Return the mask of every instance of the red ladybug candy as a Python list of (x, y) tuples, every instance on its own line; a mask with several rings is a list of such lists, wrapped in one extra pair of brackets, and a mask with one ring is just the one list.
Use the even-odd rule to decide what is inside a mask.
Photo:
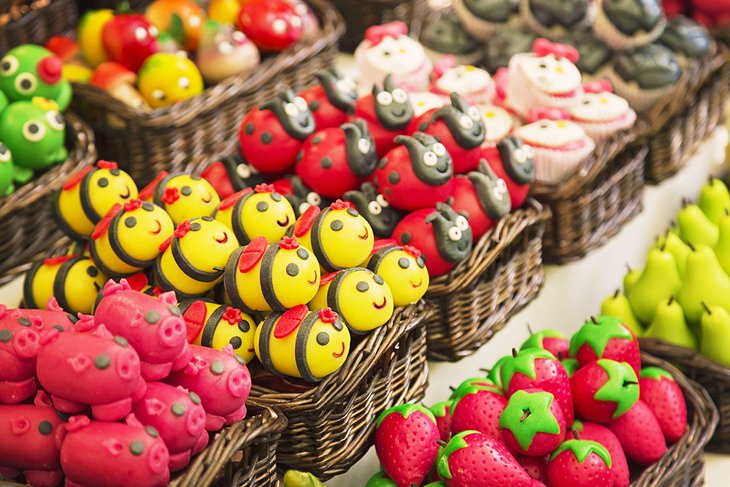
[(363, 182), (363, 178), (370, 176), (373, 172), (377, 163), (375, 145), (368, 131), (367, 123), (357, 118), (354, 122), (345, 124), (340, 128), (329, 128), (317, 132), (307, 139), (302, 147), (295, 169), (297, 174), (305, 184), (321, 195), (330, 198), (339, 198), (346, 192), (355, 189)]
[(451, 156), (456, 174), (464, 174), (477, 169), (481, 155), (480, 145), (485, 141), (486, 131), (479, 110), (475, 107), (469, 105), (465, 99), (456, 93), (451, 93), (451, 104), (429, 110), (411, 122), (409, 132), (412, 133), (418, 131), (434, 136), (444, 145)]
[(294, 164), (298, 153), (305, 139), (314, 132), (314, 120), (305, 100), (300, 97), (295, 96), (291, 89), (285, 88), (278, 93), (274, 98), (249, 112), (242, 121), (239, 132), (239, 141), (243, 157), (249, 164), (262, 173), (273, 174), (288, 172)]
[(239, 13), (238, 20), (238, 28), (261, 50), (267, 52), (274, 52), (286, 49), (300, 40), (303, 33), (303, 20), (297, 13), (294, 5), (283, 0), (252, 0), (244, 3)]
[(338, 127), (347, 122), (354, 112), (357, 97), (355, 81), (350, 78), (341, 76), (337, 71), (320, 71), (314, 75), (320, 83), (300, 92), (300, 96), (306, 100), (313, 115), (317, 130)]
[(482, 148), (482, 154), (497, 177), (502, 179), (506, 183), (510, 198), (512, 210), (521, 207), (529, 192), (529, 185), (534, 181), (535, 169), (532, 149), (513, 136), (507, 136), (495, 144), (485, 144)]
[(446, 148), (432, 136), (417, 132), (412, 136), (398, 136), (395, 140), (399, 145), (387, 153), (385, 157), (380, 161), (372, 179), (379, 192), (383, 195), (390, 205), (398, 209), (411, 210), (433, 207), (439, 202), (444, 202), (452, 194), (454, 181), (452, 160)]

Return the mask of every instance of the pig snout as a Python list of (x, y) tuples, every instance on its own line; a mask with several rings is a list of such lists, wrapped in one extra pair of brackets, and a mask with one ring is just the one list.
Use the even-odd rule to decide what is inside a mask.
[(186, 342), (186, 335), (187, 331), (183, 319), (179, 317), (168, 317), (163, 319), (158, 328), (158, 334), (161, 344), (167, 347), (171, 348), (180, 346), (184, 342)]
[(38, 333), (31, 329), (24, 328), (16, 332), (13, 337), (13, 347), (18, 356), (22, 358), (32, 358), (37, 356), (40, 345), (40, 337)]

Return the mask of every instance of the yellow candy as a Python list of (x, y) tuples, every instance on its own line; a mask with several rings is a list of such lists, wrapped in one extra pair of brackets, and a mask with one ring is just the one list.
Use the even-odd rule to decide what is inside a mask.
[(163, 171), (157, 178), (140, 192), (140, 199), (147, 201), (151, 201), (163, 208), (170, 216), (174, 224), (178, 225), (186, 220), (208, 216), (212, 216), (220, 201), (220, 197), (210, 183), (199, 176), (180, 173), (169, 174)]
[(382, 277), (367, 269), (357, 267), (322, 276), (319, 290), (309, 305), (310, 309), (322, 309), (328, 307), (335, 311), (352, 332), (358, 334), (370, 331), (388, 322), (392, 316), (394, 307), (393, 296), (389, 287)]
[(231, 230), (211, 217), (202, 217), (183, 222), (175, 231), (173, 237), (162, 246), (163, 252), (155, 261), (154, 276), (157, 283), (165, 290), (174, 290), (180, 299), (202, 297), (213, 288), (221, 277), (228, 258), (238, 246)]
[(235, 308), (203, 300), (186, 300), (179, 305), (188, 329), (188, 339), (192, 343), (220, 350), (229, 345), (233, 348), (234, 352), (248, 364), (254, 357), (254, 341), (257, 325), (251, 316)]
[(300, 240), (305, 247), (311, 248), (322, 266), (328, 273), (360, 265), (367, 259), (373, 249), (374, 241), (373, 232), (371, 226), (357, 211), (350, 203), (338, 200), (322, 211), (317, 207), (312, 206), (298, 219), (293, 230), (294, 236)]
[(116, 204), (123, 204), (138, 197), (138, 189), (131, 177), (126, 172), (119, 170), (115, 162), (99, 161), (95, 166), (89, 166), (74, 175), (66, 181), (61, 190), (55, 193), (53, 199), (54, 214), (61, 230), (67, 235), (75, 239), (86, 238), (90, 236), (95, 226), (110, 209)]
[(163, 52), (150, 55), (141, 67), (138, 74), (138, 89), (152, 108), (167, 106), (198, 95), (203, 92), (203, 81), (200, 72), (195, 64), (185, 57), (177, 54)]
[(69, 312), (76, 313), (91, 314), (99, 291), (109, 278), (101, 272), (88, 257), (74, 256), (63, 256), (55, 258), (46, 259), (35, 264), (26, 274), (23, 291), (25, 305), (29, 308), (35, 308), (44, 309), (50, 297), (55, 297), (61, 307)]
[(319, 263), (313, 253), (299, 243), (295, 238), (285, 237), (273, 244), (269, 244), (264, 237), (257, 237), (248, 246), (239, 249), (232, 254), (226, 266), (224, 281), (226, 293), (232, 304), (240, 309), (258, 311), (282, 311), (310, 301), (318, 291), (320, 278)]
[(111, 9), (101, 9), (86, 12), (81, 18), (78, 25), (78, 37), (79, 47), (84, 58), (91, 67), (95, 67), (107, 60), (107, 56), (101, 40), (103, 28), (114, 16), (114, 11)]
[(222, 201), (214, 213), (214, 217), (232, 229), (241, 245), (247, 245), (253, 239), (260, 236), (265, 237), (269, 243), (277, 242), (284, 236), (295, 219), (294, 211), (288, 200), (275, 191), (273, 185), (256, 185), (253, 190), (249, 188), (234, 194)]
[(332, 310), (326, 309), (310, 312), (305, 305), (299, 305), (283, 313), (273, 312), (257, 328), (254, 345), (257, 356), (267, 370), (276, 375), (301, 378), (310, 382), (318, 382), (328, 375), (338, 370), (344, 363), (349, 353), (351, 336), (347, 328)]
[(405, 246), (389, 245), (376, 250), (367, 263), (369, 269), (382, 277), (389, 286), (392, 292), (394, 305), (400, 307), (415, 303), (423, 297), (429, 287), (429, 276), (425, 262), (419, 250), (411, 246)]
[(115, 205), (96, 227), (90, 242), (91, 257), (97, 266), (106, 274), (112, 277), (122, 277), (131, 275), (153, 264), (160, 252), (159, 248), (173, 234), (174, 226), (170, 217), (161, 207), (135, 198), (123, 206)]

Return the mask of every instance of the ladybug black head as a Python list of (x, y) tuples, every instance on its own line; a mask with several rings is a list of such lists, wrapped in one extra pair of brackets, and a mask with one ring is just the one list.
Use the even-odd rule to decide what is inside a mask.
[(472, 184), (482, 207), (491, 220), (496, 220), (507, 214), (511, 208), (511, 201), (506, 182), (502, 179), (497, 177), (494, 172), (484, 159), (481, 159), (479, 165), (479, 171), (469, 172), (468, 177)]
[(233, 188), (236, 193), (248, 187), (252, 187), (265, 182), (264, 178), (259, 174), (257, 170), (247, 163), (240, 153), (236, 153), (221, 159)]
[(344, 194), (344, 199), (353, 203), (358, 211), (370, 224), (375, 235), (382, 238), (389, 238), (402, 216), (398, 211), (389, 205), (382, 195), (380, 195), (371, 183), (366, 182), (362, 184), (359, 190), (353, 190)]
[(533, 183), (535, 176), (535, 167), (532, 149), (515, 136), (506, 136), (496, 145), (504, 168), (506, 173), (512, 181), (519, 185), (528, 184)]
[(367, 124), (364, 120), (357, 118), (353, 122), (342, 125), (341, 128), (345, 133), (345, 145), (347, 161), (351, 171), (357, 176), (363, 178), (371, 175), (374, 171), (378, 162), (375, 144), (369, 132)]
[(392, 131), (404, 129), (413, 117), (414, 113), (408, 94), (405, 90), (395, 85), (390, 74), (385, 77), (383, 88), (382, 90), (375, 84), (372, 91), (374, 100), (376, 117), (381, 125), (385, 128)]
[(446, 125), (457, 144), (465, 149), (472, 149), (480, 146), (484, 141), (486, 134), (486, 130), (478, 109), (472, 106), (462, 97), (455, 92), (451, 94), (451, 105), (446, 105), (435, 112), (433, 120), (442, 120)]
[(333, 105), (340, 110), (350, 114), (354, 113), (357, 98), (356, 85), (355, 81), (351, 78), (343, 76), (334, 68), (331, 70), (323, 70), (316, 73), (315, 75), (323, 88), (328, 101)]
[(413, 170), (418, 179), (432, 186), (439, 186), (448, 182), (453, 177), (453, 163), (450, 155), (443, 144), (440, 143), (436, 138), (421, 132), (417, 132), (411, 136), (398, 136), (394, 139), (397, 143), (402, 144), (406, 147), (412, 164)]
[(297, 218), (311, 206), (317, 206), (323, 209), (329, 206), (331, 202), (329, 199), (324, 198), (303, 183), (303, 182), (299, 176), (292, 176), (291, 181), (292, 189), (292, 193), (285, 196), (292, 206)]
[(303, 140), (314, 132), (315, 128), (315, 123), (306, 101), (302, 98), (295, 95), (290, 88), (286, 87), (278, 91), (275, 97), (266, 102), (260, 106), (260, 110), (269, 110), (273, 112), (288, 135), (299, 140)]
[(448, 262), (455, 264), (467, 258), (471, 252), (472, 246), (472, 232), (465, 215), (457, 214), (448, 204), (442, 203), (437, 203), (435, 211), (426, 217), (425, 222), (433, 226), (433, 232), (436, 242), (437, 248), (441, 257)]

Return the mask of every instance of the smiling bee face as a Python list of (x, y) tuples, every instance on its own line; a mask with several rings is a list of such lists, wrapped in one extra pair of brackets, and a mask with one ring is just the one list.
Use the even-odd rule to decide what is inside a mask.
[(419, 251), (413, 247), (390, 246), (376, 251), (370, 259), (367, 266), (370, 270), (383, 278), (388, 285), (392, 293), (394, 306), (405, 306), (415, 303), (422, 298), (429, 286), (429, 276), (424, 259)]
[(99, 168), (90, 173), (84, 179), (81, 186), (81, 200), (82, 206), (88, 206), (98, 217), (92, 220), (96, 223), (108, 212), (115, 203), (123, 204), (130, 200), (138, 197), (138, 190), (136, 185), (130, 176), (125, 172), (115, 167), (111, 168)]
[(269, 185), (257, 185), (253, 191), (247, 190), (234, 194), (221, 203), (215, 213), (215, 218), (224, 223), (232, 229), (241, 245), (246, 245), (254, 238), (261, 236), (265, 237), (269, 243), (277, 242), (285, 235), (288, 229), (295, 221), (294, 211), (290, 202)]
[[(169, 214), (176, 226), (189, 219), (212, 215), (220, 201), (219, 195), (208, 181), (198, 176), (185, 174), (172, 174), (159, 181), (155, 188), (154, 195), (154, 202), (163, 208)], [(143, 194), (147, 193), (143, 189)]]

